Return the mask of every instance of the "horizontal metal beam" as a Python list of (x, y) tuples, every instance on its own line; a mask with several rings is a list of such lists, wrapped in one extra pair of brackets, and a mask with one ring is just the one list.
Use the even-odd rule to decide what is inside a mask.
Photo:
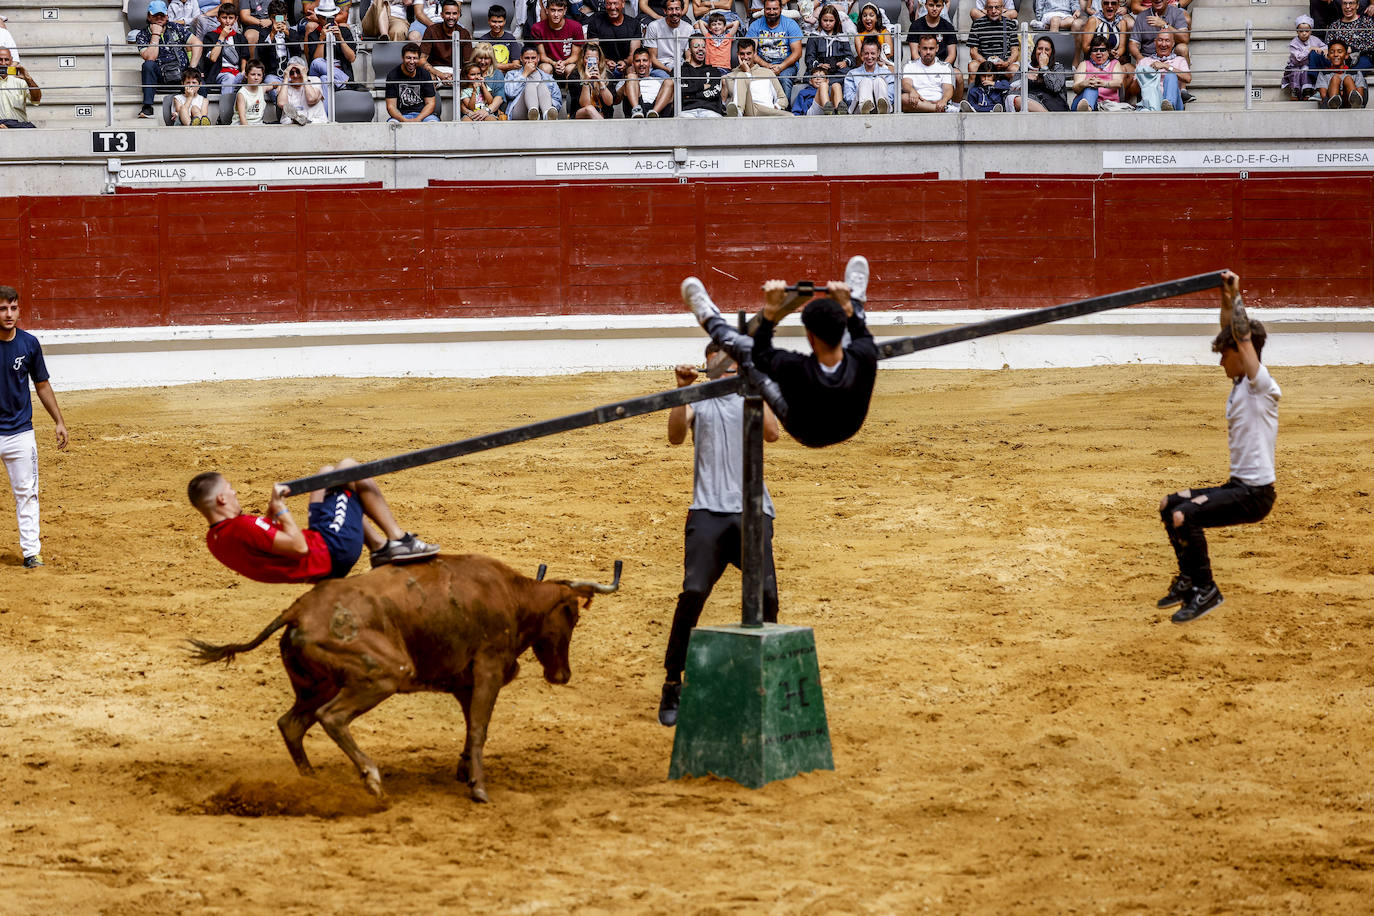
[(1220, 270), (1091, 298), (922, 335), (885, 341), (878, 345), (879, 359), (888, 359), (927, 349), (1109, 310), (1220, 287), (1223, 283)]
[(299, 495), (313, 490), (337, 486), (368, 477), (377, 476), (589, 426), (612, 422), (737, 392), (743, 382), (736, 376), (604, 405), (585, 411), (415, 451), (284, 482), (291, 495)]

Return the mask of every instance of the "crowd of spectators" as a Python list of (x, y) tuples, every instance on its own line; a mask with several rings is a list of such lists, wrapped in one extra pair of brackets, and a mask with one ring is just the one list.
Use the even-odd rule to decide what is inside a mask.
[[(494, 4), (471, 32), (461, 24), (463, 0), (374, 0), (360, 18), (347, 0), (300, 0), (296, 21), (286, 0), (150, 0), (146, 26), (130, 34), (142, 58), (142, 118), (154, 118), (157, 94), (170, 92), (169, 121), (184, 125), (209, 124), (207, 95), (217, 94), (224, 123), (305, 125), (329, 121), (335, 91), (371, 88), (355, 82), (362, 42), (402, 44), (399, 64), (377, 75), (388, 121), (436, 122), (448, 97), (463, 120), (648, 118), (1019, 111), (1181, 110), (1190, 99), (1190, 0), (1033, 0), (1034, 49), (1023, 63), (1014, 0), (969, 0), (970, 31), (961, 39), (948, 11), (951, 0), (903, 0), (911, 20), (904, 39), (888, 5), (868, 0), (749, 0), (743, 18), (731, 0), (514, 0), (511, 10)], [(1374, 0), (1310, 0), (1311, 15), (1299, 16), (1281, 86), (1295, 99), (1316, 98), (1327, 107), (1364, 107), (1367, 95), (1364, 73), (1374, 67)], [(39, 103), (43, 92), (23, 66), (12, 34), (0, 23), (0, 128), (31, 127), (26, 108)]]

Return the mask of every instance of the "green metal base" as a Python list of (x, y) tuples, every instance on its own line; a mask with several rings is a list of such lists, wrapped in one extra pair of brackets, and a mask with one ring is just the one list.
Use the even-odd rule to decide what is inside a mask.
[(697, 627), (691, 634), (669, 778), (711, 774), (754, 788), (804, 772), (834, 769), (813, 632), (810, 628), (766, 624), (761, 627)]

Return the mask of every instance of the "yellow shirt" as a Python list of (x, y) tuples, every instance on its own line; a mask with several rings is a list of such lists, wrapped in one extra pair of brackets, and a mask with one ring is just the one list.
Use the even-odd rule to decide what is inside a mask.
[(33, 100), (31, 91), (27, 83), (20, 77), (7, 75), (0, 78), (0, 120), (7, 120), (28, 121), (26, 106), (39, 104)]

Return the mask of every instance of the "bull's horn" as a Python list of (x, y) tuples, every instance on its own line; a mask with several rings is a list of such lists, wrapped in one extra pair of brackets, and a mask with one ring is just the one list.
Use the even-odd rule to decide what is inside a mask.
[(606, 594), (617, 592), (623, 568), (623, 560), (616, 560), (614, 564), (614, 576), (613, 581), (610, 585), (606, 585), (587, 580), (570, 581), (568, 586), (573, 588), (584, 587), (590, 587), (595, 593)]
[(542, 581), (544, 578), (547, 571), (547, 564), (541, 563), (538, 568), (536, 577), (536, 581)]

